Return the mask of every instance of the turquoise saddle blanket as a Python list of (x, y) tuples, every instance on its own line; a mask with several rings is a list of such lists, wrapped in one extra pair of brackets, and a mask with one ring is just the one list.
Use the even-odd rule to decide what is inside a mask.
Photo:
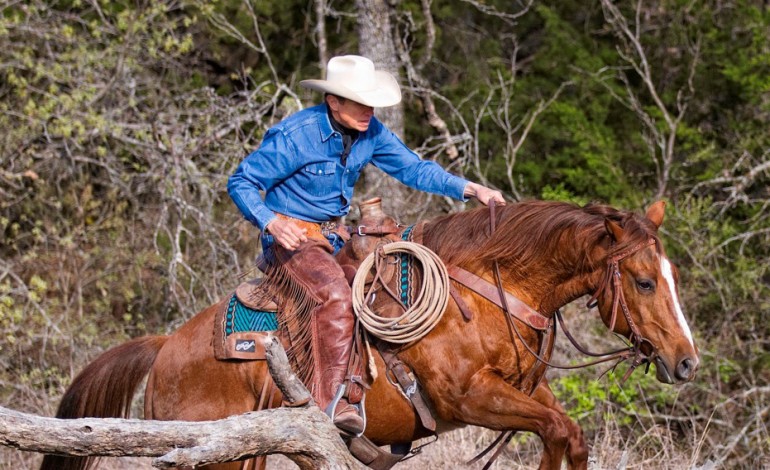
[(245, 332), (252, 332), (273, 331), (278, 329), (277, 312), (273, 311), (264, 311), (251, 309), (245, 305), (233, 294), (229, 301), (225, 317), (225, 335), (228, 336), (234, 333)]

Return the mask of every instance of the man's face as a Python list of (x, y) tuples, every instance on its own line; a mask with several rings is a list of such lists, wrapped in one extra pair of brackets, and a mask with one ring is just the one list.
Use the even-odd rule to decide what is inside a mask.
[(353, 101), (348, 99), (338, 97), (333, 95), (328, 97), (327, 102), (331, 110), (332, 115), (336, 121), (348, 128), (363, 132), (367, 130), (371, 119), (374, 113), (374, 108)]

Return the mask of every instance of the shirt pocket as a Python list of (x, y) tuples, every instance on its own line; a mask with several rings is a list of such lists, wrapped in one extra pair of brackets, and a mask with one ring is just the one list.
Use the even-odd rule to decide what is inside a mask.
[(304, 181), (303, 188), (310, 194), (317, 196), (323, 196), (328, 194), (334, 192), (334, 176), (336, 172), (336, 162), (325, 162), (312, 164), (305, 166), (303, 171)]
[(345, 173), (346, 181), (346, 185), (349, 187), (353, 187), (356, 183), (359, 178), (361, 172), (364, 164), (360, 164), (356, 165), (351, 165), (346, 169)]

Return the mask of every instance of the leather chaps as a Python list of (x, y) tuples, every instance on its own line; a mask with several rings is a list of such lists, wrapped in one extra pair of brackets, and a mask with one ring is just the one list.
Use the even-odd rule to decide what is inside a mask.
[(363, 431), (363, 420), (345, 396), (341, 399), (333, 412), (327, 409), (342, 385), (350, 386), (348, 371), (353, 345), (353, 337), (355, 320), (352, 305), (350, 287), (342, 269), (332, 254), (332, 249), (328, 242), (311, 238), (294, 251), (286, 250), (277, 244), (273, 246), (277, 260), (288, 272), (294, 281), (301, 285), (306, 294), (319, 305), (311, 312), (312, 326), (312, 344), (314, 364), (314, 384), (309, 384), (313, 396), (319, 406), (332, 416), (336, 425), (346, 431), (356, 434)]

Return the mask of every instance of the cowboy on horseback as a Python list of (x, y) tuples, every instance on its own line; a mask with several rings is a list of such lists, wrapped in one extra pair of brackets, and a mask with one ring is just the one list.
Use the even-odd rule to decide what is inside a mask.
[(267, 131), (259, 148), (246, 157), (228, 181), (228, 192), (244, 217), (259, 228), (264, 253), (287, 273), (296, 285), (314, 302), (311, 318), (315, 367), (312, 394), (318, 405), (328, 413), (337, 427), (352, 434), (363, 433), (364, 423), (356, 408), (337, 394), (351, 378), (348, 373), (354, 323), (350, 286), (342, 269), (333, 256), (349, 237), (338, 222), (349, 212), (355, 184), (364, 166), (371, 163), (412, 188), (461, 200), (474, 197), (485, 205), (492, 201), (505, 204), (501, 193), (451, 174), (434, 162), (421, 159), (374, 116), (374, 108), (396, 105), (401, 101), (401, 91), (396, 79), (388, 72), (376, 70), (371, 60), (360, 56), (349, 55), (331, 58), (327, 66), (326, 80), (305, 80), (299, 83), (306, 88), (325, 92), (323, 104), (296, 112)]

